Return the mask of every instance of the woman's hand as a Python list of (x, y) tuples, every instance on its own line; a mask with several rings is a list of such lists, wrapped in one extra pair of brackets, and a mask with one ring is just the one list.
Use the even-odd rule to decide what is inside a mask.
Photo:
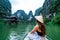
[(34, 33), (32, 32), (31, 30), (30, 34)]

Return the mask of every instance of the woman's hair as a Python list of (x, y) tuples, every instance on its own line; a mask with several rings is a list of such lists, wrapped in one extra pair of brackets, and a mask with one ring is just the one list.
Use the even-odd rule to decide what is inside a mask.
[(39, 27), (41, 30), (44, 37), (46, 33), (46, 29), (44, 23), (42, 23), (37, 20), (37, 22), (39, 26)]

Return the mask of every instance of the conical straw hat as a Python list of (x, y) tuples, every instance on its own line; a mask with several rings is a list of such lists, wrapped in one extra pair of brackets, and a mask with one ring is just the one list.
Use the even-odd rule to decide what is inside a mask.
[(35, 16), (36, 20), (40, 21), (38, 22), (44, 23), (43, 20), (43, 16), (41, 15), (37, 16)]

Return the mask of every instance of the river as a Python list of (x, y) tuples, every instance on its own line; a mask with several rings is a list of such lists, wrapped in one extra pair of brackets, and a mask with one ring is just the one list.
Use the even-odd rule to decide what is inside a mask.
[[(23, 40), (24, 38), (27, 34), (27, 33), (31, 31), (35, 25), (36, 24), (26, 23), (20, 23), (16, 25), (14, 24), (10, 25), (3, 23), (5, 24), (1, 23), (0, 24), (0, 40)], [(47, 26), (46, 29), (47, 38), (50, 40), (60, 40), (59, 36), (60, 38), (60, 36), (59, 33), (60, 35), (59, 29), (60, 31), (60, 27), (54, 26), (56, 27), (51, 26)]]

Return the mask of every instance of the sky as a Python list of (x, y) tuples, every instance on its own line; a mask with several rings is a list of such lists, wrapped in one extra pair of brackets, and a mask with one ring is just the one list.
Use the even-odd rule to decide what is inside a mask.
[(23, 10), (28, 14), (31, 9), (34, 15), (35, 11), (35, 10), (39, 8), (40, 7), (42, 7), (45, 0), (9, 0), (12, 6), (12, 10), (11, 8), (12, 12), (12, 14), (16, 12), (18, 10)]

